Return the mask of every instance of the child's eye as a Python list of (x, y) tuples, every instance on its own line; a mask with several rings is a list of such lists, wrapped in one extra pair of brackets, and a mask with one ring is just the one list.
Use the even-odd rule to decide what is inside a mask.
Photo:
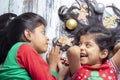
[(87, 43), (86, 46), (88, 48), (92, 46), (90, 43)]
[(45, 31), (42, 31), (42, 34), (45, 34)]
[(81, 46), (83, 44), (79, 42), (79, 46)]

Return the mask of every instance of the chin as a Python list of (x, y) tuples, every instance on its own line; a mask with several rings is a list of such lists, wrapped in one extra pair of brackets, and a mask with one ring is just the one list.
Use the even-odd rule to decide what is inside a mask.
[(44, 48), (42, 52), (45, 53), (47, 51), (47, 47), (45, 50)]
[(85, 62), (81, 62), (82, 65), (86, 65), (88, 63)]
[(48, 50), (44, 50), (39, 53), (44, 53)]
[(39, 50), (38, 53), (42, 54), (46, 52), (48, 50), (46, 49), (41, 49), (43, 50)]
[(48, 45), (44, 45), (44, 47), (40, 46), (40, 47), (36, 49), (40, 54), (43, 53), (45, 53), (48, 49)]

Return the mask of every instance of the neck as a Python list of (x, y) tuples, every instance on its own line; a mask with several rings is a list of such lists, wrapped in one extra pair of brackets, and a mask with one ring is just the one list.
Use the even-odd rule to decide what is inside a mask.
[(92, 68), (98, 68), (103, 64), (98, 63), (100, 64), (91, 65)]

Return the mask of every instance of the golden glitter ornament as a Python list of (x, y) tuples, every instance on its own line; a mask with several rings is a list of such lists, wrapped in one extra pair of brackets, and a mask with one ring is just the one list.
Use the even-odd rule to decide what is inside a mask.
[(76, 28), (78, 24), (76, 20), (71, 18), (67, 20), (66, 23), (66, 27), (70, 30), (72, 30)]

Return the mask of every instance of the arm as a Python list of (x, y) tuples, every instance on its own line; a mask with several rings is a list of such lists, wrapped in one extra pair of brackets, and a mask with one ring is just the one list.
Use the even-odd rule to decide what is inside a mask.
[(49, 68), (52, 74), (58, 78), (57, 71), (56, 72), (58, 63), (60, 60), (61, 55), (60, 48), (57, 46), (53, 46), (51, 51), (48, 55), (47, 53), (47, 59), (49, 66)]
[(77, 46), (73, 46), (69, 48), (67, 52), (67, 55), (69, 63), (70, 71), (72, 75), (77, 72), (80, 67), (80, 48)]
[(47, 55), (47, 59), (48, 61), (50, 70), (51, 70), (56, 72), (57, 68), (57, 65), (60, 60), (61, 55), (60, 50), (61, 49), (57, 46), (54, 47), (53, 45), (51, 52)]
[(118, 43), (114, 46), (114, 51), (115, 55), (112, 57), (113, 61), (119, 70), (120, 70), (120, 42)]

